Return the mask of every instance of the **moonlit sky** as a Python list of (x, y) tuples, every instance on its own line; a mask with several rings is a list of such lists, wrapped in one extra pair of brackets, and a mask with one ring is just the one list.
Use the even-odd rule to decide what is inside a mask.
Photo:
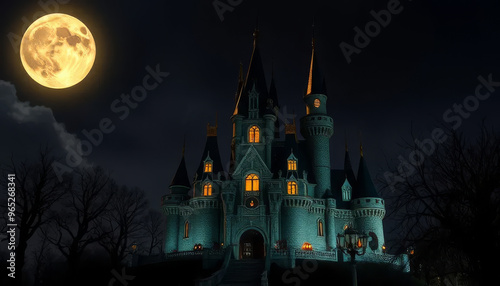
[[(110, 170), (119, 183), (144, 189), (153, 208), (159, 207), (160, 197), (164, 195), (179, 163), (184, 137), (186, 144), (186, 158), (189, 175), (193, 176), (199, 163), (205, 140), (207, 123), (213, 124), (218, 113), (219, 143), (223, 163), (227, 166), (230, 152), (230, 117), (234, 108), (234, 99), (240, 60), (247, 69), (252, 47), (252, 34), (258, 18), (261, 52), (269, 85), (273, 66), (281, 111), (289, 119), (305, 116), (305, 107), (301, 100), (306, 86), (311, 44), (311, 26), (314, 16), (317, 55), (321, 68), (326, 76), (329, 114), (334, 118), (335, 132), (331, 140), (332, 167), (342, 168), (346, 139), (351, 151), (352, 164), (357, 170), (360, 139), (373, 179), (387, 171), (387, 162), (397, 162), (398, 155), (407, 156), (398, 146), (413, 130), (418, 138), (427, 139), (435, 125), (443, 124), (444, 112), (474, 93), (480, 76), (500, 82), (500, 4), (496, 1), (401, 1), (402, 11), (391, 19), (359, 54), (353, 54), (351, 64), (347, 62), (339, 46), (342, 41), (352, 45), (356, 27), (363, 29), (373, 18), (369, 11), (385, 9), (390, 1), (256, 1), (244, 0), (231, 11), (226, 11), (221, 22), (211, 0), (173, 1), (95, 1), (71, 0), (45, 9), (69, 14), (83, 21), (93, 34), (97, 45), (97, 57), (93, 68), (85, 80), (70, 89), (57, 90), (45, 88), (32, 80), (22, 68), (18, 52), (11, 41), (14, 35), (21, 36), (28, 25), (45, 10), (35, 1), (10, 1), (3, 3), (0, 13), (0, 162), (6, 164), (12, 154), (17, 159), (33, 159), (40, 145), (52, 145), (55, 153), (65, 156), (64, 146), (72, 146), (84, 138), (82, 131), (97, 128), (102, 118), (109, 118), (116, 128), (85, 158), (85, 164), (98, 164)], [(170, 73), (123, 121), (111, 108), (112, 102), (142, 83), (148, 66), (154, 69), (159, 65), (160, 71)], [(488, 126), (499, 127), (500, 86), (487, 100), (482, 101), (458, 129), (473, 137), (482, 119), (486, 118)]]

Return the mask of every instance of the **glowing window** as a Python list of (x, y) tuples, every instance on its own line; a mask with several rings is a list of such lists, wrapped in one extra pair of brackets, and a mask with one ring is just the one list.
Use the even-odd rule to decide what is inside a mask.
[(290, 195), (297, 195), (297, 183), (293, 181), (289, 181), (287, 184), (287, 193)]
[(205, 173), (209, 173), (212, 172), (212, 162), (206, 162), (204, 167), (204, 171)]
[(324, 236), (323, 225), (323, 224), (322, 220), (318, 220), (318, 236)]
[(260, 130), (258, 126), (252, 126), (249, 130), (249, 143), (259, 143), (260, 141)]
[(203, 190), (203, 196), (211, 196), (212, 194), (212, 184), (210, 183), (208, 183), (204, 185)]
[(186, 221), (184, 227), (184, 238), (188, 238), (189, 236), (189, 223), (190, 222)]
[(315, 99), (314, 102), (314, 107), (317, 108), (319, 107), (321, 103), (319, 99)]
[(246, 177), (245, 182), (245, 191), (259, 191), (259, 177), (255, 174), (250, 174)]
[(291, 171), (296, 171), (297, 169), (297, 161), (295, 160), (288, 160), (288, 170)]

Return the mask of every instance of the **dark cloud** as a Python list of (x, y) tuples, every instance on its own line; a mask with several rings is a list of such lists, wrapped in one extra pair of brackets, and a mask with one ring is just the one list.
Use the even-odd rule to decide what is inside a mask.
[(64, 156), (70, 148), (74, 150), (80, 141), (76, 135), (69, 133), (66, 129), (64, 124), (57, 121), (54, 116), (53, 111), (48, 107), (36, 105), (34, 106), (28, 102), (24, 102), (18, 99), (15, 86), (11, 83), (0, 80), (0, 123), (0, 134), (4, 135), (1, 143), (2, 149), (0, 153), (0, 158), (2, 163), (9, 162), (11, 155), (16, 159), (24, 160), (34, 158), (40, 147), (46, 146), (52, 149), (55, 155)]

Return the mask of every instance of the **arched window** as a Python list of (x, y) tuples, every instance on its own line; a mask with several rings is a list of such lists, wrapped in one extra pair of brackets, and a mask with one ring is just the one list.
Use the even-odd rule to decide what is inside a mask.
[(296, 171), (297, 169), (297, 161), (295, 160), (289, 159), (288, 162), (288, 171)]
[(317, 108), (319, 107), (321, 103), (319, 99), (316, 98), (314, 101), (314, 107)]
[(184, 227), (184, 238), (188, 238), (189, 236), (189, 221), (186, 221)]
[(259, 191), (259, 177), (255, 174), (250, 174), (246, 177), (245, 182), (245, 191)]
[(206, 162), (204, 166), (204, 172), (207, 173), (211, 173), (212, 171), (212, 166), (213, 168), (212, 162)]
[(206, 183), (203, 188), (203, 196), (211, 196), (212, 194), (212, 184), (210, 183)]
[(318, 220), (318, 236), (324, 236), (323, 222), (322, 220)]
[(248, 137), (249, 143), (259, 143), (260, 141), (260, 130), (258, 126), (254, 125), (255, 126), (250, 127), (249, 131), (249, 135)]
[(287, 184), (287, 193), (290, 195), (297, 195), (297, 183), (293, 181), (289, 181)]

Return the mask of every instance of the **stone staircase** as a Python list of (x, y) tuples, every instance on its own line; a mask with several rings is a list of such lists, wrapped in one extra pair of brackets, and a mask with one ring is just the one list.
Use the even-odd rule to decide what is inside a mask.
[(261, 275), (264, 270), (265, 264), (265, 259), (256, 259), (236, 260), (232, 259), (229, 264), (225, 274), (220, 284), (219, 285), (227, 286), (230, 285), (249, 285), (261, 285)]

